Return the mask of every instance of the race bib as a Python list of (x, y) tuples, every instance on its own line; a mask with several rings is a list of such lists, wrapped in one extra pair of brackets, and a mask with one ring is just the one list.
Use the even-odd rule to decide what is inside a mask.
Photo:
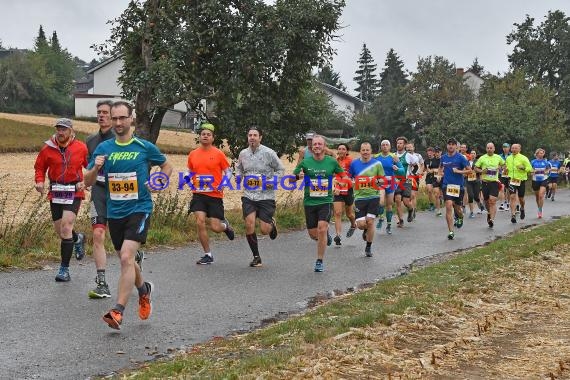
[(460, 195), (460, 187), (461, 186), (457, 185), (448, 184), (446, 188), (446, 195), (448, 196), (455, 197), (459, 197)]
[(97, 172), (96, 181), (101, 182), (106, 182), (104, 173), (103, 169), (102, 169)]
[(370, 177), (360, 176), (358, 177), (357, 178), (356, 187), (357, 189), (361, 189), (372, 188), (372, 180)]
[(259, 191), (263, 190), (262, 186), (263, 184), (261, 175), (257, 174), (250, 174), (245, 177), (245, 189), (251, 191)]
[(475, 181), (477, 178), (477, 176), (475, 172), (470, 172), (467, 177), (467, 180), (470, 181)]
[(51, 184), (52, 199), (52, 203), (59, 204), (72, 204), (74, 200), (75, 192), (76, 188), (75, 185)]
[(325, 179), (311, 179), (311, 182), (309, 190), (309, 196), (312, 197), (327, 197), (329, 194), (329, 181), (326, 177)]
[(534, 182), (535, 181), (542, 181), (544, 180), (546, 176), (545, 173), (545, 169), (535, 169), (535, 170), (532, 176)]
[(138, 182), (136, 172), (131, 172), (127, 173), (108, 173), (108, 184), (110, 195), (111, 200), (121, 201), (130, 200), (134, 200), (138, 199)]
[(214, 190), (213, 187), (213, 177), (209, 175), (195, 175), (192, 180), (192, 182), (194, 189), (193, 191), (198, 192), (211, 192)]
[(495, 177), (497, 175), (498, 171), (498, 169), (496, 168), (487, 168), (486, 175), (486, 176), (491, 177)]
[(509, 185), (514, 186), (520, 186), (521, 184), (521, 180), (516, 179), (512, 179), (511, 177), (509, 184)]

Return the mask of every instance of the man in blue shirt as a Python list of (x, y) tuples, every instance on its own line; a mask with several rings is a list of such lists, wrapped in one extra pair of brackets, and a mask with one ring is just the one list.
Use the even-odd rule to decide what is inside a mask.
[(441, 156), (440, 171), (440, 175), (442, 175), (442, 192), (445, 203), (446, 211), (446, 220), (449, 232), (448, 239), (453, 241), (454, 237), (453, 225), (454, 227), (454, 210), (457, 217), (455, 224), (456, 228), (461, 228), (463, 224), (463, 213), (462, 209), (464, 194), (464, 175), (469, 173), (471, 170), (469, 163), (465, 157), (457, 151), (457, 140), (451, 137), (447, 142), (447, 153)]
[(140, 268), (135, 262), (135, 255), (141, 244), (145, 243), (153, 207), (151, 195), (149, 190), (150, 166), (158, 165), (165, 176), (152, 185), (155, 190), (166, 189), (173, 168), (156, 146), (148, 141), (133, 136), (131, 125), (133, 121), (132, 113), (133, 109), (129, 103), (119, 100), (111, 106), (111, 119), (116, 138), (105, 141), (98, 145), (93, 153), (85, 178), (85, 184), (94, 185), (98, 174), (105, 176), (106, 190), (107, 214), (110, 233), (115, 250), (120, 253), (121, 271), (118, 288), (117, 304), (102, 318), (110, 327), (119, 330), (123, 319), (123, 313), (133, 286), (137, 288), (139, 295), (139, 317), (145, 321), (152, 313), (151, 299), (152, 283), (143, 281)]

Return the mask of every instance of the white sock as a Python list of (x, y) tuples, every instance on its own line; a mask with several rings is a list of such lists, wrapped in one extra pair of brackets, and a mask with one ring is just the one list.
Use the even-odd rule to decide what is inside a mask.
[(204, 254), (210, 257), (212, 257), (212, 253), (211, 252), (207, 252)]

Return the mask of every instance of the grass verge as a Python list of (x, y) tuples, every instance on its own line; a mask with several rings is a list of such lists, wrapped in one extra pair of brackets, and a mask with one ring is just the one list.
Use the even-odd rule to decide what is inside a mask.
[[(335, 300), (304, 314), (250, 333), (194, 346), (189, 352), (179, 355), (172, 360), (146, 364), (140, 370), (122, 374), (122, 378), (150, 379), (163, 378), (203, 378), (214, 379), (271, 378), (289, 378), (299, 373), (297, 366), (301, 366), (299, 357), (314, 351), (321, 345), (327, 344), (346, 333), (359, 334), (360, 328), (378, 325), (390, 325), (403, 313), (421, 316), (438, 316), (443, 308), (450, 307), (458, 310), (472, 307), (467, 300), (473, 293), (485, 294), (485, 290), (493, 286), (491, 281), (498, 276), (516, 279), (520, 275), (517, 264), (527, 260), (542, 260), (540, 253), (570, 245), (570, 234), (565, 233), (570, 227), (570, 218), (565, 218), (547, 225), (525, 230), (482, 247), (473, 249), (431, 266), (412, 270), (409, 275), (381, 282), (367, 290)], [(380, 363), (367, 363), (378, 367)], [(358, 339), (366, 340), (364, 335)]]

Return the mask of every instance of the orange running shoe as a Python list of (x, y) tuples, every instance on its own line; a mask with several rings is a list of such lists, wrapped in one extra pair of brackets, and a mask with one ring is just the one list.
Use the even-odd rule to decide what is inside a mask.
[(120, 330), (120, 326), (122, 323), (122, 313), (116, 310), (112, 309), (101, 318), (107, 323), (109, 327), (118, 330)]
[(148, 291), (145, 295), (139, 296), (139, 311), (138, 311), (140, 319), (145, 320), (149, 318), (152, 313), (151, 295), (154, 285), (150, 282), (145, 282)]

